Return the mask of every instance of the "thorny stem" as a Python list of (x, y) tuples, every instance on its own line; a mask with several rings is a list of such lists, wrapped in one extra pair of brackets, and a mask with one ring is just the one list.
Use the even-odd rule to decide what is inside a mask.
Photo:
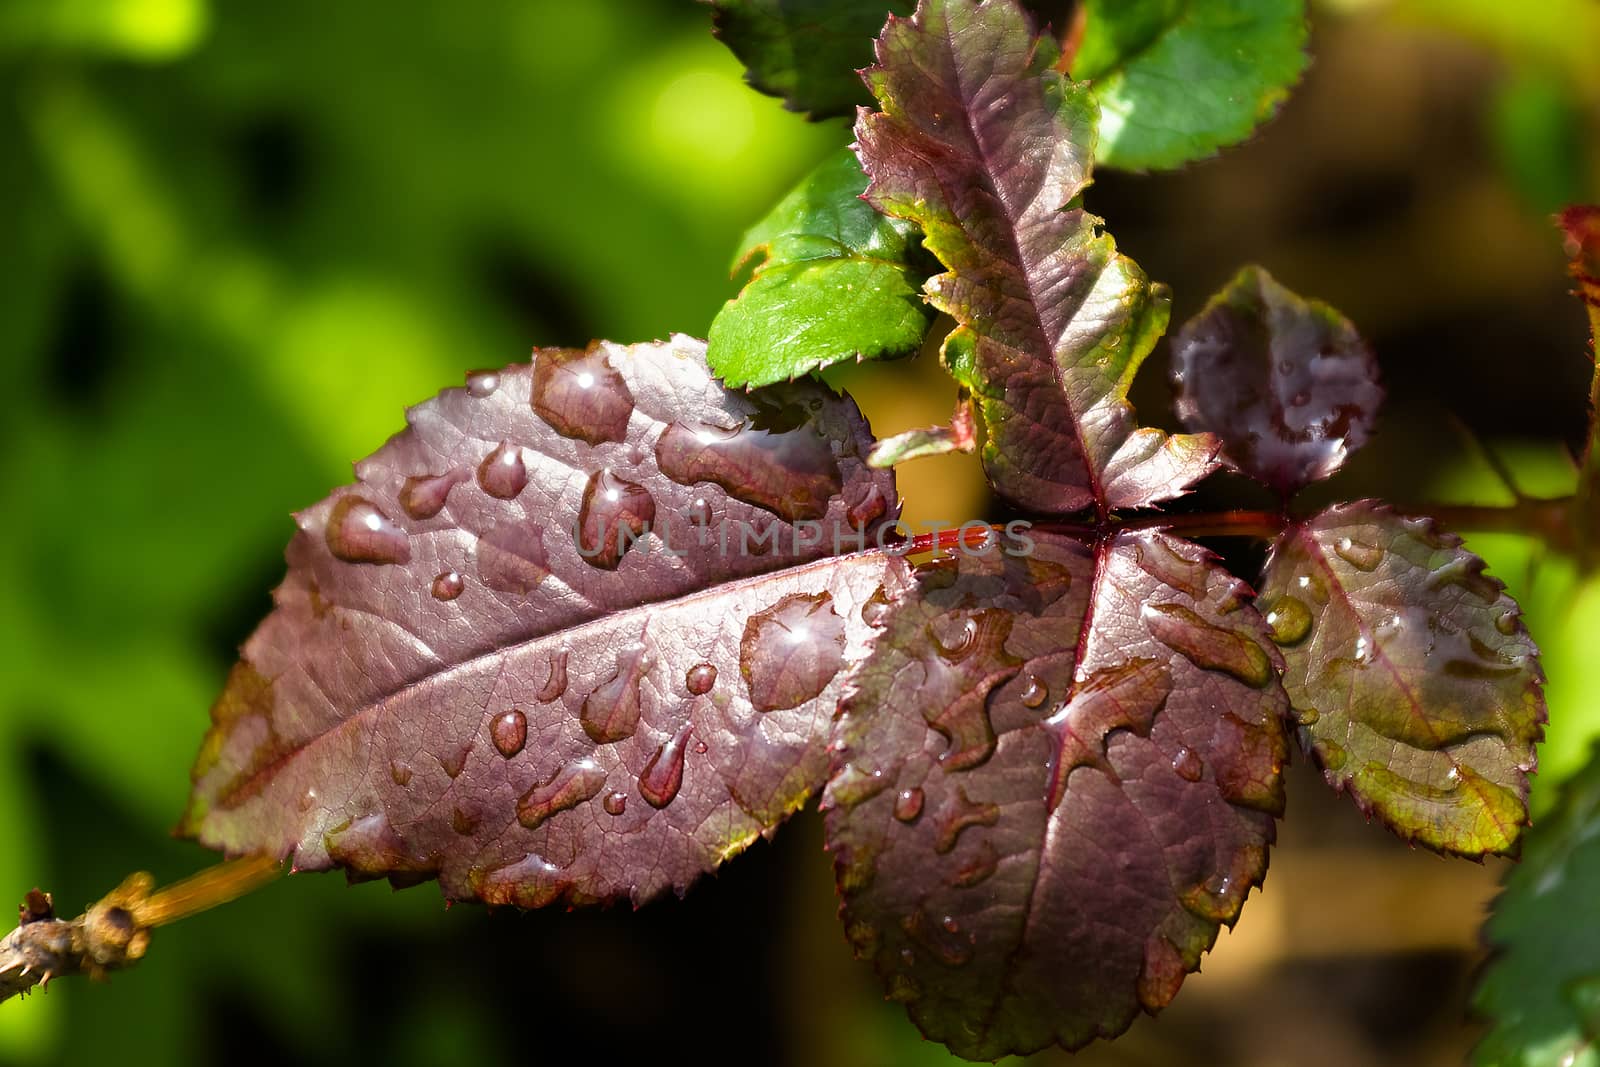
[(50, 895), (34, 889), (19, 907), (19, 926), (0, 940), (0, 1001), (21, 995), (56, 978), (81, 974), (101, 979), (110, 971), (128, 967), (142, 958), (148, 946), (151, 929), (235, 899), (277, 877), (282, 863), (264, 855), (226, 861), (161, 890), (153, 890), (153, 877), (143, 872), (134, 874), (75, 919), (57, 919)]

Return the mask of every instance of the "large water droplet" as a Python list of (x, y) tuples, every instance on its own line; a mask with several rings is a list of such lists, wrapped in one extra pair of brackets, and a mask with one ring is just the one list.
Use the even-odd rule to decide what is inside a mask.
[(433, 517), (443, 509), (452, 488), (468, 477), (466, 470), (459, 468), (443, 474), (415, 476), (406, 479), (399, 494), (399, 500), (404, 511), (411, 517), (419, 520)]
[(711, 663), (701, 663), (690, 668), (686, 675), (685, 683), (688, 692), (694, 695), (703, 695), (711, 690), (715, 684), (717, 677), (717, 668)]
[(477, 470), (477, 481), (486, 493), (500, 499), (513, 499), (523, 491), (528, 481), (528, 474), (520, 446), (502, 441), (499, 446), (485, 456)]
[(899, 791), (896, 797), (893, 809), (893, 814), (899, 821), (909, 823), (914, 821), (921, 814), (924, 804), (924, 792), (919, 786)]
[(556, 700), (564, 694), (568, 685), (568, 676), (567, 665), (569, 652), (565, 648), (549, 654), (549, 669), (546, 681), (536, 695), (538, 701), (546, 703)]
[(610, 366), (604, 347), (597, 346), (586, 351), (553, 349), (537, 350), (534, 360), (531, 405), (534, 411), (562, 435), (583, 440), (593, 446), (607, 441), (622, 442), (626, 438), (629, 419), (634, 409), (634, 398), (623, 376)]
[(580, 722), (587, 735), (598, 744), (613, 743), (632, 736), (636, 731), (640, 716), (640, 686), (642, 678), (651, 665), (646, 647), (642, 644), (636, 644), (618, 652), (615, 670), (611, 678), (599, 685), (584, 701), (580, 714)]
[(998, 805), (991, 803), (975, 803), (969, 799), (964, 789), (959, 786), (939, 809), (935, 816), (936, 837), (934, 844), (935, 851), (940, 854), (947, 854), (955, 848), (963, 832), (972, 826), (994, 826), (999, 821), (1000, 811)]
[(343, 561), (353, 563), (394, 564), (408, 562), (412, 556), (407, 535), (372, 503), (358, 496), (347, 495), (340, 498), (331, 511), (325, 531), (326, 542), (334, 556)]
[(638, 785), (640, 794), (652, 806), (658, 809), (666, 807), (678, 795), (684, 774), (685, 750), (692, 728), (691, 723), (684, 723), (669, 740), (657, 749), (641, 773)]
[(517, 820), (527, 829), (535, 829), (551, 816), (574, 807), (598, 794), (605, 785), (606, 773), (594, 760), (586, 758), (566, 764), (548, 781), (531, 789), (517, 801)]
[(686, 486), (706, 480), (718, 485), (734, 497), (774, 513), (787, 521), (824, 518), (831, 500), (842, 489), (842, 477), (831, 446), (810, 421), (807, 413), (793, 406), (780, 408), (758, 402), (758, 411), (742, 427), (731, 429), (674, 422), (661, 436), (656, 445), (657, 462), (664, 475)]
[(604, 468), (590, 478), (583, 493), (578, 520), (579, 550), (586, 562), (597, 568), (614, 570), (633, 543), (650, 530), (655, 518), (656, 504), (650, 493), (641, 485), (620, 478)]
[(468, 393), (473, 397), (481, 399), (490, 396), (498, 389), (500, 382), (500, 376), (498, 372), (489, 370), (476, 370), (468, 372), (465, 380)]
[(1024, 706), (1031, 708), (1037, 708), (1044, 704), (1049, 695), (1049, 687), (1042, 679), (1030, 674), (1025, 678), (1023, 687), (1019, 697)]
[(1349, 537), (1340, 537), (1335, 543), (1334, 548), (1337, 555), (1351, 565), (1362, 571), (1367, 572), (1375, 570), (1382, 560), (1383, 554), (1381, 549)]
[(761, 712), (794, 708), (820, 695), (844, 665), (845, 621), (833, 610), (831, 594), (823, 592), (815, 594), (790, 594), (768, 609), (749, 617), (740, 645), (740, 665), (754, 706)]
[(626, 811), (627, 795), (621, 792), (611, 792), (602, 801), (602, 808), (606, 813), (615, 817), (623, 815)]
[(479, 538), (476, 551), (479, 574), (487, 587), (498, 592), (525, 595), (535, 590), (550, 573), (540, 528), (532, 525), (509, 524), (494, 528)]
[(1265, 616), (1273, 640), (1281, 646), (1290, 647), (1305, 639), (1309, 632), (1313, 621), (1311, 612), (1302, 602), (1292, 596), (1284, 596), (1268, 609)]
[(465, 587), (465, 582), (463, 578), (458, 572), (452, 570), (443, 572), (436, 576), (431, 585), (431, 595), (436, 599), (443, 601), (452, 601), (461, 595)]
[(527, 735), (527, 721), (523, 712), (516, 709), (509, 709), (494, 718), (490, 728), (492, 742), (503, 757), (510, 758), (521, 752), (525, 744)]
[(1152, 635), (1203, 669), (1222, 671), (1253, 687), (1265, 686), (1272, 678), (1272, 663), (1267, 653), (1257, 642), (1245, 635), (1215, 626), (1190, 609), (1180, 604), (1145, 604), (1141, 610), (1141, 617)]

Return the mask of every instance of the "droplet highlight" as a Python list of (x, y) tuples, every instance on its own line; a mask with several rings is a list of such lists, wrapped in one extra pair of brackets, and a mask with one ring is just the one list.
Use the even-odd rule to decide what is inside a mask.
[(692, 727), (690, 723), (685, 723), (669, 740), (659, 747), (641, 773), (638, 785), (640, 795), (653, 807), (658, 809), (665, 808), (679, 793), (684, 775), (685, 749)]
[(345, 495), (335, 504), (329, 516), (325, 531), (326, 542), (334, 557), (349, 563), (392, 564), (406, 563), (412, 558), (408, 536), (370, 501), (355, 495)]
[(515, 499), (527, 485), (528, 475), (521, 446), (502, 441), (498, 447), (485, 456), (477, 470), (477, 480), (481, 488), (489, 495), (499, 499)]

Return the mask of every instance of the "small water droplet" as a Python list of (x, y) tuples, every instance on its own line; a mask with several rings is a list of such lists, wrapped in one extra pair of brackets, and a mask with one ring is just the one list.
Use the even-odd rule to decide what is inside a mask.
[(1327, 770), (1336, 772), (1342, 769), (1347, 760), (1347, 753), (1343, 746), (1331, 740), (1323, 740), (1316, 743), (1315, 750), (1320, 757), (1323, 765)]
[(1351, 565), (1364, 572), (1370, 572), (1376, 569), (1382, 559), (1382, 550), (1374, 546), (1346, 537), (1340, 537), (1335, 543), (1334, 548), (1337, 555)]
[(395, 564), (408, 562), (412, 556), (407, 535), (372, 503), (356, 495), (342, 496), (330, 513), (325, 532), (326, 541), (335, 558), (351, 563)]
[(484, 585), (495, 591), (524, 596), (534, 591), (550, 573), (547, 556), (540, 527), (519, 523), (513, 523), (495, 527), (480, 537), (476, 549), (477, 566)]
[(628, 550), (651, 529), (656, 513), (656, 501), (643, 486), (616, 476), (607, 468), (593, 474), (587, 484), (582, 497), (578, 519), (579, 550), (586, 563), (601, 569), (615, 570)]
[(1026, 679), (1020, 697), (1021, 702), (1028, 708), (1037, 708), (1044, 704), (1049, 695), (1049, 686), (1036, 676), (1030, 674)]
[(665, 808), (678, 795), (684, 774), (685, 750), (692, 728), (691, 723), (684, 723), (668, 741), (658, 748), (640, 775), (638, 785), (640, 794), (653, 807), (658, 809)]
[(880, 585), (863, 604), (860, 612), (862, 620), (869, 626), (876, 627), (883, 625), (888, 616), (890, 605), (887, 593), (884, 586)]
[(1172, 759), (1172, 767), (1178, 775), (1188, 781), (1193, 782), (1199, 781), (1202, 776), (1204, 767), (1202, 760), (1194, 751), (1186, 747), (1180, 747)]
[(468, 372), (465, 380), (467, 390), (470, 396), (477, 398), (484, 398), (490, 396), (498, 389), (500, 382), (500, 377), (498, 372), (487, 370), (477, 370)]
[(991, 803), (975, 803), (969, 799), (964, 788), (958, 786), (954, 794), (948, 798), (935, 815), (936, 835), (934, 846), (936, 853), (947, 854), (955, 848), (963, 832), (972, 826), (993, 826), (999, 821), (1000, 811), (998, 805)]
[(467, 472), (460, 468), (443, 474), (415, 476), (407, 478), (403, 485), (398, 498), (403, 510), (411, 517), (418, 520), (430, 518), (438, 514), (446, 504), (449, 493), (454, 486), (467, 478)]
[(708, 745), (703, 740), (696, 740), (693, 746), (693, 751), (698, 754), (702, 754), (708, 752)]
[(686, 675), (685, 683), (688, 692), (694, 695), (703, 695), (711, 690), (717, 681), (717, 668), (712, 663), (701, 663), (690, 668)]
[(900, 791), (896, 797), (893, 812), (895, 818), (902, 822), (912, 822), (921, 814), (924, 804), (924, 792), (919, 786)]
[(477, 470), (477, 481), (486, 493), (499, 499), (512, 499), (519, 495), (527, 485), (528, 475), (520, 446), (503, 441), (496, 448), (485, 456)]
[(705, 498), (698, 498), (692, 502), (687, 510), (687, 517), (692, 526), (706, 528), (710, 526), (713, 518), (713, 514), (711, 506)]
[(644, 645), (636, 644), (618, 652), (614, 674), (600, 685), (584, 700), (580, 714), (580, 722), (587, 735), (598, 744), (613, 743), (632, 736), (637, 728), (640, 716), (640, 682), (651, 664)]
[(946, 915), (943, 919), (941, 923), (942, 928), (948, 933), (953, 934), (959, 933), (961, 928), (957, 920), (954, 917)]
[(844, 666), (845, 622), (833, 609), (831, 594), (823, 592), (812, 595), (790, 594), (769, 609), (750, 615), (740, 643), (740, 665), (754, 708), (763, 712), (794, 708), (820, 695)]
[(526, 828), (535, 829), (551, 816), (574, 807), (598, 794), (605, 785), (606, 772), (591, 759), (585, 758), (564, 765), (547, 782), (532, 788), (519, 799), (517, 805), (517, 819)]
[(471, 835), (477, 828), (481, 821), (481, 815), (478, 811), (459, 806), (453, 808), (451, 819), (452, 829), (458, 834), (464, 836)]
[(1310, 631), (1313, 620), (1311, 612), (1303, 602), (1291, 596), (1284, 596), (1267, 609), (1266, 618), (1274, 642), (1285, 647), (1290, 647), (1305, 639)]
[(625, 813), (627, 800), (626, 794), (619, 792), (611, 792), (603, 799), (602, 804), (604, 811), (608, 814), (614, 816), (620, 816)]
[(441, 601), (452, 601), (461, 595), (465, 587), (465, 580), (457, 571), (451, 570), (443, 572), (436, 576), (431, 585), (431, 596)]
[(390, 770), (391, 778), (395, 785), (403, 788), (408, 785), (412, 778), (413, 772), (409, 764), (401, 760), (393, 760), (390, 764)]
[(883, 792), (892, 783), (888, 776), (876, 768), (868, 769), (856, 763), (849, 763), (827, 783), (824, 798), (824, 807), (848, 810)]
[(1313, 708), (1293, 707), (1292, 713), (1296, 723), (1301, 726), (1308, 727), (1315, 724), (1320, 718), (1319, 710)]
[(1502, 635), (1511, 636), (1517, 634), (1519, 614), (1513, 610), (1508, 610), (1497, 614), (1495, 621), (1495, 627)]
[(463, 772), (472, 750), (472, 745), (470, 740), (455, 751), (438, 757), (441, 766), (451, 779), (458, 778)]
[(301, 812), (309, 811), (316, 803), (318, 796), (317, 791), (313, 788), (308, 788), (301, 796), (299, 802), (299, 808)]
[(626, 439), (628, 423), (634, 409), (634, 398), (623, 376), (609, 365), (604, 347), (597, 346), (587, 350), (540, 349), (535, 353), (530, 401), (533, 411), (563, 435), (597, 445), (607, 441), (621, 442)]
[(564, 694), (568, 685), (568, 674), (567, 670), (568, 650), (562, 649), (550, 654), (547, 679), (536, 695), (536, 699), (543, 703), (553, 702)]
[(511, 758), (523, 750), (527, 736), (527, 721), (523, 712), (516, 709), (508, 709), (496, 717), (491, 724), (491, 738), (497, 750), (506, 758)]

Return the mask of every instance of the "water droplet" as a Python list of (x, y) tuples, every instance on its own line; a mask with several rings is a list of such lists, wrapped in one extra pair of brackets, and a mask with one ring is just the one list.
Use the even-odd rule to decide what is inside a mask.
[(358, 496), (347, 495), (340, 498), (331, 511), (325, 531), (326, 542), (335, 557), (349, 563), (396, 564), (408, 562), (412, 556), (407, 535), (372, 503)]
[(516, 709), (510, 709), (498, 715), (492, 722), (490, 729), (492, 742), (503, 757), (510, 758), (522, 751), (527, 738), (527, 721), (523, 712)]
[(1323, 740), (1316, 743), (1315, 750), (1326, 770), (1336, 772), (1342, 769), (1347, 761), (1347, 753), (1343, 746), (1331, 740)]
[(464, 836), (471, 835), (477, 828), (481, 821), (481, 814), (477, 811), (458, 806), (453, 808), (451, 819), (452, 829), (458, 834)]
[(390, 764), (390, 770), (391, 778), (395, 785), (403, 788), (408, 785), (412, 778), (413, 771), (407, 762), (399, 760), (393, 760)]
[(1346, 537), (1340, 537), (1335, 543), (1334, 548), (1337, 555), (1351, 565), (1364, 572), (1370, 572), (1376, 569), (1382, 559), (1382, 550), (1374, 546)]
[(407, 478), (403, 485), (398, 498), (403, 509), (411, 517), (418, 520), (430, 518), (438, 514), (446, 504), (449, 493), (453, 487), (468, 477), (466, 470), (459, 468), (444, 474), (415, 476)]
[(717, 677), (717, 668), (711, 663), (700, 663), (693, 667), (687, 672), (685, 682), (688, 692), (694, 695), (703, 695), (711, 690), (715, 684)]
[(585, 758), (564, 765), (546, 783), (533, 787), (518, 800), (516, 813), (518, 821), (528, 829), (534, 829), (555, 814), (572, 808), (598, 794), (605, 785), (607, 773), (592, 759)]
[(832, 447), (811, 422), (809, 414), (792, 406), (778, 407), (753, 397), (759, 409), (743, 426), (731, 429), (675, 422), (658, 438), (656, 460), (663, 474), (685, 486), (704, 481), (718, 485), (731, 495), (790, 521), (825, 518), (830, 500), (842, 490), (842, 477)]
[(568, 652), (565, 648), (549, 654), (549, 671), (546, 681), (536, 695), (537, 700), (544, 703), (552, 702), (564, 694), (568, 685), (568, 674), (567, 670)]
[(698, 754), (702, 754), (708, 752), (708, 745), (703, 740), (696, 740), (693, 746), (693, 751)]
[(954, 917), (946, 915), (943, 919), (941, 923), (942, 928), (948, 933), (955, 934), (960, 932), (960, 925)]
[(651, 665), (644, 644), (636, 644), (618, 652), (615, 670), (611, 678), (599, 685), (584, 701), (580, 714), (580, 722), (587, 735), (598, 744), (613, 743), (632, 736), (636, 730), (640, 716), (640, 682)]
[(472, 745), (469, 741), (453, 752), (438, 756), (439, 761), (448, 776), (452, 779), (458, 778), (463, 772), (472, 750)]
[(307, 788), (301, 796), (298, 805), (300, 811), (305, 812), (310, 810), (316, 803), (318, 796), (317, 791), (313, 788)]
[(849, 508), (846, 515), (847, 521), (851, 528), (858, 530), (864, 530), (887, 514), (887, 505), (882, 492), (876, 484), (870, 487), (866, 496), (858, 503)]
[(764, 712), (794, 708), (819, 696), (844, 666), (845, 622), (833, 609), (831, 594), (824, 592), (813, 594), (790, 594), (770, 608), (749, 617), (740, 644), (740, 667), (756, 710)]
[(896, 797), (893, 812), (895, 818), (902, 822), (908, 823), (914, 821), (920, 815), (924, 805), (924, 792), (919, 786), (900, 791)]
[(465, 582), (462, 576), (453, 570), (443, 572), (436, 576), (431, 585), (431, 595), (436, 599), (443, 601), (452, 601), (461, 595), (465, 587)]
[(1178, 775), (1188, 781), (1193, 782), (1199, 781), (1202, 776), (1204, 767), (1202, 760), (1194, 751), (1186, 747), (1180, 747), (1172, 759), (1172, 767)]
[(480, 576), (487, 587), (498, 592), (525, 596), (535, 590), (550, 573), (540, 528), (532, 525), (510, 524), (494, 528), (479, 538), (476, 549), (476, 558)]
[(498, 372), (487, 370), (469, 371), (465, 379), (467, 390), (470, 396), (477, 398), (484, 398), (493, 394), (499, 388), (500, 378)]
[(929, 631), (941, 655), (947, 660), (961, 660), (973, 646), (978, 633), (978, 620), (971, 616), (959, 617), (946, 615), (939, 617), (929, 624)]
[(1308, 708), (1293, 707), (1292, 712), (1295, 721), (1298, 725), (1308, 727), (1313, 725), (1321, 718), (1318, 710), (1314, 708)]
[(696, 498), (687, 509), (687, 517), (692, 526), (706, 528), (711, 525), (713, 517), (711, 505), (703, 498)]
[(886, 590), (880, 584), (870, 597), (863, 603), (860, 614), (863, 621), (869, 626), (876, 627), (883, 625), (887, 618), (889, 612), (890, 604)]
[(592, 445), (625, 441), (629, 421), (634, 409), (634, 398), (623, 376), (610, 366), (604, 348), (597, 346), (585, 351), (566, 349), (540, 349), (535, 354), (530, 403), (536, 413), (565, 437), (581, 439)]
[(602, 468), (589, 479), (583, 494), (578, 518), (579, 552), (589, 565), (615, 571), (628, 548), (651, 529), (656, 513), (656, 504), (650, 493), (642, 486), (618, 477), (608, 470)]
[(1517, 611), (1508, 610), (1497, 614), (1495, 621), (1495, 626), (1498, 632), (1507, 636), (1515, 635), (1517, 631), (1519, 615)]
[(502, 441), (499, 446), (485, 456), (477, 470), (477, 481), (486, 493), (499, 499), (513, 499), (523, 491), (528, 481), (528, 474), (520, 446)]
[(611, 792), (602, 800), (602, 807), (606, 813), (613, 816), (620, 816), (625, 813), (627, 800), (626, 794), (619, 792)]
[(936, 923), (920, 908), (902, 919), (902, 929), (944, 965), (952, 967), (964, 965), (971, 960), (975, 949), (971, 935), (962, 935), (958, 923), (954, 932), (946, 928), (945, 921), (954, 922), (953, 918), (948, 917)]
[(1267, 610), (1266, 621), (1271, 631), (1272, 640), (1281, 646), (1290, 647), (1305, 639), (1310, 631), (1313, 619), (1310, 611), (1304, 603), (1291, 596), (1284, 596)]
[(1253, 687), (1264, 687), (1272, 678), (1272, 663), (1265, 650), (1254, 640), (1243, 634), (1214, 626), (1186, 606), (1168, 603), (1142, 606), (1141, 616), (1152, 635), (1203, 669), (1221, 671)]
[(940, 854), (947, 854), (954, 849), (964, 831), (973, 826), (994, 826), (999, 820), (1001, 809), (994, 803), (974, 803), (968, 797), (964, 789), (959, 786), (940, 808), (935, 817), (936, 828), (935, 851)]
[(684, 774), (685, 748), (692, 729), (691, 723), (684, 723), (668, 741), (658, 748), (640, 775), (638, 785), (640, 795), (652, 806), (658, 809), (664, 808), (678, 795)]
[(978, 842), (976, 848), (972, 849), (970, 857), (964, 859), (956, 869), (950, 873), (946, 879), (947, 883), (956, 888), (970, 888), (986, 880), (994, 874), (998, 867), (999, 857), (993, 845), (986, 839)]
[(1049, 686), (1036, 676), (1030, 674), (1025, 680), (1020, 699), (1024, 706), (1031, 708), (1038, 708), (1048, 699), (1049, 691)]

